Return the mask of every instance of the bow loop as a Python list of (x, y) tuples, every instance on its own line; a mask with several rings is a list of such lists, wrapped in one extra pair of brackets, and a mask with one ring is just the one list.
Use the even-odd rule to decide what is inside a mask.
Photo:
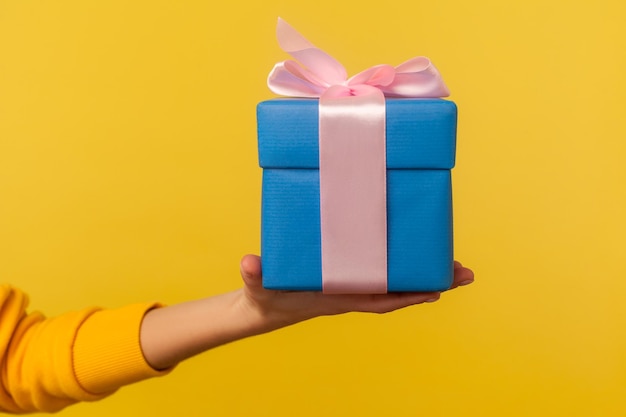
[(277, 36), (280, 47), (303, 65), (303, 67), (316, 74), (318, 79), (322, 80), (326, 87), (336, 84), (339, 84), (346, 80), (347, 74), (345, 68), (335, 59), (325, 52), (313, 45), (305, 38), (285, 21), (279, 18), (277, 26)]
[(311, 72), (300, 66), (294, 61), (284, 61), (275, 65), (268, 78), (268, 84), (273, 92), (280, 95), (314, 98), (315, 97), (320, 97), (326, 88), (319, 82), (317, 82), (317, 78)]
[(445, 97), (449, 96), (450, 92), (443, 81), (439, 72), (429, 59), (425, 57), (415, 57), (401, 64), (396, 67), (396, 75), (392, 83), (381, 88), (385, 95), (393, 97), (421, 97), (426, 98)]

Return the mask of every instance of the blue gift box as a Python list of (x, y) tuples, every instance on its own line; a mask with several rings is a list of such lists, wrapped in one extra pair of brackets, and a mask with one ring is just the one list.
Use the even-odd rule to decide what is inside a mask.
[[(450, 287), (453, 276), (453, 247), (451, 173), (455, 160), (457, 108), (453, 102), (441, 99), (423, 99), (401, 98), (386, 100), (387, 215), (387, 251), (388, 267), (387, 286), (389, 292), (420, 291), (440, 291)], [(319, 192), (318, 99), (274, 99), (260, 103), (257, 107), (259, 162), (263, 169), (262, 198), (261, 250), (264, 287), (269, 289), (322, 291), (321, 241)]]

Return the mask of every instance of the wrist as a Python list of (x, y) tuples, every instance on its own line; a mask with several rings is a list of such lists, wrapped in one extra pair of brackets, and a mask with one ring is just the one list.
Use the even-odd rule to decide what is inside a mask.
[(252, 293), (245, 287), (239, 291), (236, 307), (239, 311), (240, 316), (246, 320), (249, 336), (265, 333), (281, 328), (286, 327), (313, 317), (313, 315), (307, 315), (305, 309), (283, 308), (281, 300), (283, 294), (279, 292), (266, 293), (259, 296)]

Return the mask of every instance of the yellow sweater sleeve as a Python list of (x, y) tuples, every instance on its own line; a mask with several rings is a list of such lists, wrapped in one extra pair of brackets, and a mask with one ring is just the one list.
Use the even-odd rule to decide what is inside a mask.
[(7, 285), (0, 285), (0, 412), (21, 413), (41, 411), (54, 412), (76, 402), (98, 400), (112, 393), (121, 386), (147, 378), (162, 375), (168, 371), (156, 371), (147, 364), (141, 351), (139, 336), (141, 321), (147, 311), (158, 306), (154, 304), (137, 304), (114, 310), (101, 310), (97, 308), (90, 308), (53, 318), (46, 318), (40, 313), (27, 313), (28, 298), (24, 293)]

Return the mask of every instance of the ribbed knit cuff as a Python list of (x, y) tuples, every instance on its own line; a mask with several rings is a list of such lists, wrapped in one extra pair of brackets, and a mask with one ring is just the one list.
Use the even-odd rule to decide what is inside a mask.
[(81, 386), (87, 391), (94, 394), (105, 394), (114, 391), (120, 387), (148, 378), (167, 374), (170, 370), (158, 371), (152, 368), (146, 361), (143, 355), (140, 344), (140, 331), (141, 323), (146, 312), (153, 308), (161, 307), (157, 304), (134, 304), (119, 309), (98, 311), (88, 318), (80, 328), (76, 336), (73, 351), (73, 362), (75, 375)]

